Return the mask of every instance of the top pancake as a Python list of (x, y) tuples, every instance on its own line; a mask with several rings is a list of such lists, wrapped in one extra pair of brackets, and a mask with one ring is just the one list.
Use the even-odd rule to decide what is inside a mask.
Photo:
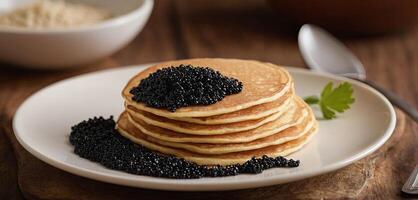
[[(143, 71), (132, 78), (123, 90), (122, 94), (128, 104), (140, 110), (143, 110), (161, 116), (169, 118), (190, 117), (204, 117), (218, 115), (236, 111), (277, 100), (284, 95), (291, 89), (292, 83), (292, 79), (286, 70), (278, 66), (272, 64), (255, 61), (232, 59), (220, 59), (205, 58), (201, 59), (194, 59), (170, 61), (157, 64)], [(193, 106), (178, 108), (174, 113), (167, 110), (149, 107), (143, 103), (139, 103), (132, 100), (132, 95), (129, 91), (140, 83), (140, 81), (159, 69), (172, 66), (179, 66), (180, 64), (197, 66), (202, 67), (208, 67), (220, 72), (224, 75), (230, 77), (237, 79), (243, 83), (243, 90), (237, 94), (227, 96), (222, 100), (214, 104), (202, 106)]]

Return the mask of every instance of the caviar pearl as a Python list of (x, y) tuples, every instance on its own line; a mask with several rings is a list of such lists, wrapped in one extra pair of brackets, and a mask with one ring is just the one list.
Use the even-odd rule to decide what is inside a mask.
[(253, 158), (243, 164), (232, 165), (228, 166), (201, 166), (178, 157), (163, 155), (136, 144), (121, 136), (115, 128), (115, 122), (112, 117), (105, 119), (102, 117), (96, 117), (85, 121), (83, 121), (72, 127), (69, 139), (74, 148), (74, 152), (81, 157), (97, 162), (108, 168), (123, 171), (134, 174), (177, 179), (192, 179), (204, 177), (213, 177), (232, 176), (244, 173), (249, 173), (251, 174), (260, 173), (264, 170), (277, 167), (295, 167), (299, 166), (299, 161), (289, 160), (283, 157), (278, 157), (274, 158), (266, 156), (259, 158)]
[(155, 72), (150, 74), (147, 78), (141, 80), (138, 86), (132, 88), (129, 92), (133, 95), (132, 100), (137, 102), (141, 102), (151, 107), (158, 108), (163, 108), (168, 110), (174, 112), (179, 108), (195, 105), (210, 105), (222, 100), (225, 96), (240, 93), (243, 87), (242, 83), (236, 79), (224, 76), (219, 72), (207, 67), (194, 67), (190, 65), (181, 65), (176, 67), (171, 66), (171, 67), (160, 69)]

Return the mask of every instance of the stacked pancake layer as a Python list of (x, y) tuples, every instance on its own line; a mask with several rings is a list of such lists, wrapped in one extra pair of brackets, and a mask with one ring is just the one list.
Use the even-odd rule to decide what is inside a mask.
[[(284, 68), (267, 63), (230, 59), (190, 59), (161, 63), (149, 68), (132, 78), (122, 92), (125, 102), (125, 110), (119, 118), (117, 128), (122, 135), (134, 142), (164, 154), (174, 155), (202, 165), (228, 165), (246, 162), (253, 157), (260, 157), (264, 155), (273, 157), (280, 156), (285, 156), (302, 148), (317, 130), (317, 123), (310, 107), (294, 93), (293, 82), (292, 78)], [(141, 80), (157, 70), (165, 67), (176, 66), (181, 64), (190, 64), (194, 66), (210, 67), (226, 76), (235, 78), (243, 82), (243, 90), (239, 93), (225, 97), (222, 101), (206, 106), (192, 106), (180, 108), (175, 112), (149, 107), (142, 103), (133, 101), (132, 96), (129, 92), (131, 88), (137, 86)]]

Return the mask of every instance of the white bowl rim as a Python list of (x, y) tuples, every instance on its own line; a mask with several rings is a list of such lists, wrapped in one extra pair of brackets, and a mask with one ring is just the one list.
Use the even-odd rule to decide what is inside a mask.
[(143, 12), (147, 13), (151, 12), (154, 5), (154, 0), (141, 0), (144, 2), (139, 6), (131, 11), (115, 17), (111, 17), (111, 18), (98, 23), (86, 26), (71, 27), (49, 28), (44, 28), (36, 29), (17, 27), (0, 27), (0, 33), (6, 33), (29, 34), (38, 34), (61, 33), (65, 33), (82, 32), (96, 30), (110, 27), (120, 25), (137, 18)]

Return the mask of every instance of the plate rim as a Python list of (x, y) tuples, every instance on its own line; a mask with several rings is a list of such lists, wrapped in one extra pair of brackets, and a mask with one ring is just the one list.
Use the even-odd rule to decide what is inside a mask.
[[(215, 191), (241, 189), (253, 188), (291, 182), (323, 174), (342, 168), (359, 160), (371, 154), (383, 145), (390, 137), (395, 129), (396, 121), (396, 116), (395, 111), (391, 103), (383, 95), (373, 88), (359, 81), (331, 74), (317, 72), (306, 69), (287, 66), (283, 66), (290, 72), (317, 76), (324, 78), (353, 83), (371, 93), (382, 101), (390, 114), (390, 119), (389, 124), (386, 130), (379, 139), (366, 148), (346, 159), (326, 166), (327, 167), (314, 168), (296, 173), (281, 174), (279, 179), (277, 176), (265, 177), (262, 179), (257, 179), (253, 180), (249, 179), (244, 180), (238, 179), (229, 180), (220, 184), (215, 181), (197, 183), (189, 182), (186, 180), (154, 178), (154, 177), (145, 180), (132, 177), (124, 177), (114, 174), (96, 171), (73, 165), (65, 162), (50, 158), (33, 148), (21, 138), (17, 129), (19, 117), (29, 102), (39, 94), (53, 87), (78, 79), (93, 75), (99, 75), (102, 73), (108, 73), (114, 71), (127, 70), (135, 68), (143, 69), (148, 66), (152, 65), (152, 63), (133, 65), (95, 71), (74, 76), (53, 83), (35, 92), (22, 102), (14, 114), (12, 125), (14, 134), (20, 144), (30, 153), (39, 159), (55, 167), (76, 175), (99, 181), (121, 185), (133, 187), (162, 190), (181, 191)], [(136, 175), (135, 176), (144, 177), (146, 176)]]

